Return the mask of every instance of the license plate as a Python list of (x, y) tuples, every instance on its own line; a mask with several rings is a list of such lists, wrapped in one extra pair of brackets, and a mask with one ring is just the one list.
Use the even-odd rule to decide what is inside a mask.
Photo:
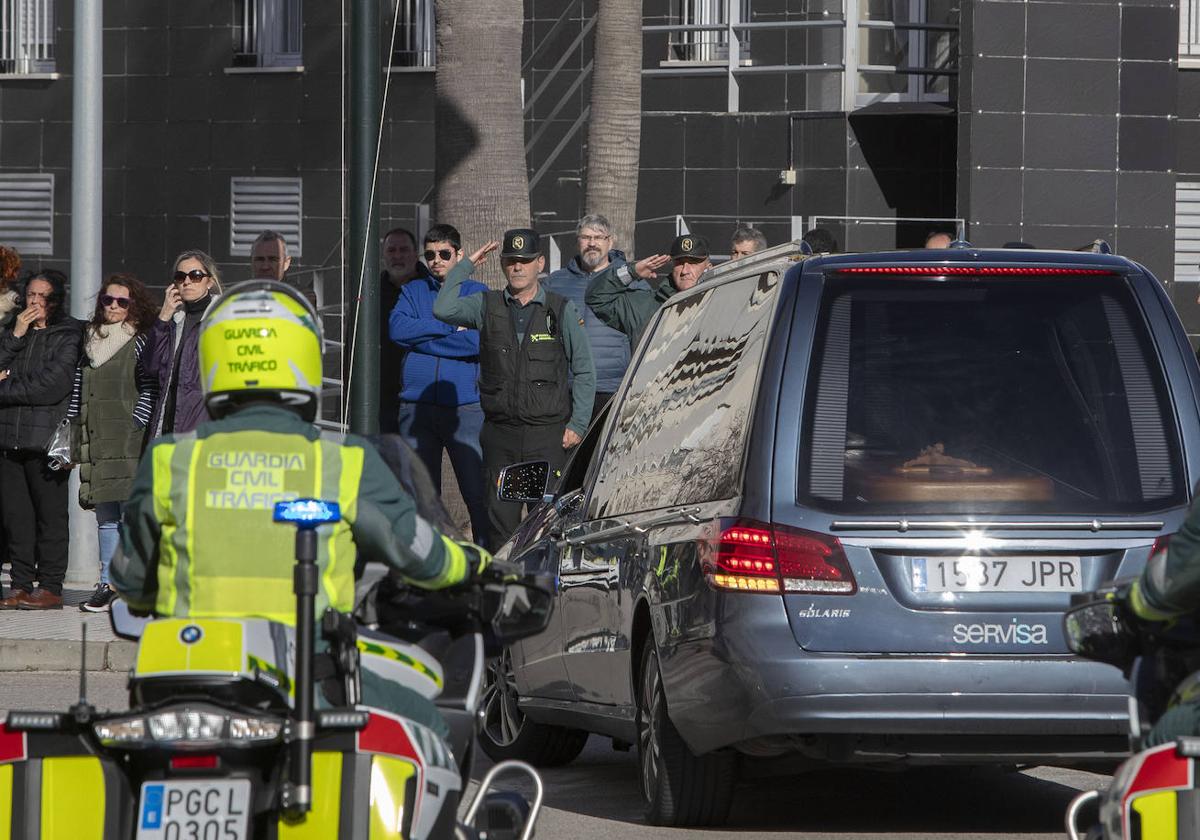
[(1073, 556), (1011, 556), (1007, 557), (962, 556), (958, 557), (915, 557), (910, 560), (913, 592), (1082, 592), (1081, 559)]
[(251, 782), (247, 779), (147, 782), (142, 785), (136, 840), (245, 840), (248, 836), (248, 818), (250, 811)]

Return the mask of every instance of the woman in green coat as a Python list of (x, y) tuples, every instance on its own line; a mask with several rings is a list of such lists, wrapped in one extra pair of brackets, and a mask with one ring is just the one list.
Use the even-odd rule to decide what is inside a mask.
[(96, 612), (107, 610), (115, 596), (108, 579), (109, 564), (119, 542), (119, 529), (123, 503), (127, 500), (146, 439), (146, 430), (157, 394), (157, 379), (145, 371), (142, 361), (147, 341), (145, 332), (152, 324), (158, 309), (142, 282), (133, 274), (111, 274), (97, 299), (95, 313), (84, 333), (84, 346), (69, 413), (79, 430), (80, 505), (96, 512), (100, 558), (100, 578), (90, 598), (80, 606), (82, 610)]

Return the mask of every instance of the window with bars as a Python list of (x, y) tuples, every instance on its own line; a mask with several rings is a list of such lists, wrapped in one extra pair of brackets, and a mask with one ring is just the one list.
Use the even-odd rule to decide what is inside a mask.
[(1194, 67), (1200, 67), (1200, 0), (1180, 0), (1179, 7), (1179, 55), (1181, 63)]
[(302, 0), (237, 0), (234, 27), (234, 67), (297, 67), (302, 65)]
[[(751, 10), (751, 0), (671, 0), (671, 22), (681, 27), (694, 27), (673, 32), (668, 43), (668, 62), (716, 62), (727, 61), (729, 57), (729, 32), (727, 28), (732, 10), (740, 14), (735, 22), (745, 22), (750, 20)], [(742, 31), (738, 33), (739, 45), (739, 55), (742, 59), (749, 58), (749, 32)]]
[(232, 177), (231, 183), (230, 226), (230, 256), (249, 256), (252, 245), (259, 234), (266, 230), (272, 230), (281, 234), (286, 241), (289, 255), (295, 258), (302, 256), (302, 181), (298, 178)]
[(859, 4), (857, 44), (859, 78), (857, 104), (861, 106), (879, 101), (923, 101), (946, 102), (952, 99), (952, 80), (957, 76), (959, 0), (866, 0)]
[(24, 75), (50, 73), (55, 72), (55, 0), (0, 0), (0, 75)]
[(393, 68), (432, 68), (436, 66), (436, 37), (434, 0), (395, 0), (395, 6), (391, 2), (384, 4), (384, 30), (385, 34), (394, 23), (396, 31), (391, 62)]

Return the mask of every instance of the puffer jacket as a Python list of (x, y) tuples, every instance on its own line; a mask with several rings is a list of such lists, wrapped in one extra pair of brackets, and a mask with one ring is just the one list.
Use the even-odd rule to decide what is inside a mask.
[[(630, 340), (628, 336), (606, 325), (585, 303), (585, 293), (590, 279), (594, 274), (583, 267), (577, 255), (564, 267), (550, 274), (543, 282), (544, 287), (572, 300), (578, 310), (582, 312), (596, 370), (596, 393), (611, 394), (617, 390), (630, 362), (631, 354)], [(609, 266), (618, 267), (626, 263), (625, 254), (619, 250), (613, 249), (608, 254)], [(650, 288), (644, 282), (639, 280), (639, 288)]]
[(65, 317), (42, 330), (30, 329), (24, 336), (16, 337), (9, 331), (0, 337), (0, 370), (8, 370), (9, 374), (0, 384), (0, 449), (45, 450), (50, 437), (61, 420), (65, 418), (81, 349), (83, 323), (73, 318)]
[[(183, 307), (167, 321), (156, 318), (148, 334), (149, 342), (143, 364), (148, 372), (157, 378), (159, 384), (157, 401), (150, 427), (150, 437), (157, 437), (167, 432), (181, 433), (192, 431), (200, 423), (209, 419), (205, 405), (201, 384), (198, 354), (200, 325), (198, 324), (185, 335), (185, 313)], [(181, 340), (185, 342), (180, 358), (178, 387), (176, 392), (175, 421), (173, 430), (163, 430), (162, 425), (164, 412), (171, 388), (175, 354)], [(209, 311), (220, 297), (214, 293), (208, 305)]]

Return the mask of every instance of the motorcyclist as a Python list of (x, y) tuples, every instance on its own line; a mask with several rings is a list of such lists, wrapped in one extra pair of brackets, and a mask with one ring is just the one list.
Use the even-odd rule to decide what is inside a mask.
[[(1172, 536), (1167, 548), (1152, 555), (1141, 575), (1118, 597), (1136, 618), (1148, 622), (1172, 622), (1195, 613), (1200, 609), (1200, 497), (1193, 504), (1179, 532)], [(1200, 698), (1193, 689), (1178, 693), (1171, 707), (1161, 716), (1143, 742), (1143, 746), (1150, 747), (1171, 741), (1181, 736), (1200, 735)]]
[[(304, 496), (339, 502), (342, 521), (320, 528), (318, 618), (327, 607), (348, 614), (354, 607), (355, 578), (365, 556), (385, 562), (415, 587), (437, 589), (463, 582), (490, 562), (490, 555), (476, 546), (449, 539), (416, 513), (414, 503), (370, 444), (357, 436), (325, 433), (314, 426), (322, 381), (321, 332), (311, 304), (293, 288), (271, 281), (252, 281), (235, 287), (204, 317), (199, 340), (199, 359), (207, 408), (213, 419), (190, 433), (161, 437), (143, 456), (124, 515), (122, 545), (112, 564), (113, 585), (131, 607), (174, 617), (259, 617), (290, 625), (295, 622), (293, 531), (271, 519), (274, 503)], [(424, 697), (364, 669), (360, 673), (363, 704), (391, 711), (427, 726), (445, 738), (449, 731), (434, 705)], [(329, 705), (318, 690), (317, 705)]]

